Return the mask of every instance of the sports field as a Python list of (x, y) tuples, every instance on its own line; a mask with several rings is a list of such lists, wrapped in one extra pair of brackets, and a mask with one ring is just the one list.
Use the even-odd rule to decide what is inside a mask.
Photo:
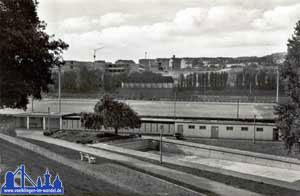
[[(139, 115), (164, 116), (171, 116), (200, 117), (233, 118), (237, 118), (237, 114), (241, 118), (253, 118), (255, 114), (257, 119), (267, 119), (274, 118), (273, 104), (263, 103), (239, 103), (239, 107), (237, 103), (208, 102), (183, 102), (161, 101), (144, 101), (129, 100), (124, 101), (131, 106)], [(62, 99), (62, 113), (69, 113), (92, 112), (95, 105), (97, 101), (96, 99)], [(58, 112), (58, 100), (54, 99), (45, 99), (41, 101), (34, 101), (33, 108), (33, 112), (47, 112), (49, 106), (51, 112)], [(28, 106), (28, 112), (32, 111), (31, 102)], [(2, 110), (0, 113), (13, 112), (10, 110)], [(23, 111), (12, 111), (15, 112), (25, 112)]]

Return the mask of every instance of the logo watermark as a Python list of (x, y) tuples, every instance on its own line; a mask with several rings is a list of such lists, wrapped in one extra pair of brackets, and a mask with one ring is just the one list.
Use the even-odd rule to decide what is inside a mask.
[[(64, 191), (61, 180), (60, 180), (58, 174), (56, 177), (53, 183), (54, 184), (51, 184), (50, 179), (51, 175), (49, 174), (48, 169), (44, 175), (44, 184), (42, 184), (41, 176), (40, 178), (39, 176), (36, 182), (36, 183), (26, 174), (24, 165), (22, 165), (14, 172), (10, 171), (6, 173), (5, 183), (2, 187), (1, 190), (1, 194), (4, 195), (61, 195), (65, 192)], [(17, 186), (14, 179), (18, 177), (20, 177), (20, 181), (21, 185)], [(26, 178), (31, 185), (32, 186), (26, 186), (25, 183)]]

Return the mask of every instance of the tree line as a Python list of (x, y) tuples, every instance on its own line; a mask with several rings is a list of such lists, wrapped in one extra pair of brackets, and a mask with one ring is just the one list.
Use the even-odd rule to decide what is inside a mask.
[[(78, 69), (66, 71), (61, 73), (61, 88), (63, 92), (74, 93), (81, 93), (94, 92), (103, 89), (108, 92), (112, 92), (117, 89), (121, 87), (123, 81), (127, 78), (127, 74), (121, 74), (117, 75), (105, 74), (102, 70), (96, 69), (90, 70), (85, 67), (81, 67)], [(52, 76), (54, 83), (52, 86), (52, 91), (57, 93), (58, 85), (58, 77), (59, 77), (56, 71)]]
[(184, 74), (180, 74), (178, 84), (178, 88), (181, 89), (192, 89), (197, 88), (214, 89), (214, 90), (221, 89), (225, 89), (228, 78), (228, 73), (226, 72), (220, 72), (222, 73), (216, 72), (206, 72), (204, 73), (194, 73), (184, 76)]
[(275, 90), (277, 87), (277, 74), (275, 70), (270, 71), (262, 70), (257, 71), (251, 70), (245, 70), (247, 71), (240, 72), (236, 75), (234, 87), (238, 89), (249, 88), (264, 90)]
[(178, 86), (177, 84), (178, 89), (197, 89), (218, 90), (223, 90), (228, 88), (239, 89), (250, 88), (254, 89), (267, 90), (275, 90), (277, 86), (277, 74), (275, 70), (270, 71), (264, 70), (250, 70), (244, 69), (244, 70), (236, 73), (220, 72), (212, 72), (196, 73), (192, 73), (187, 75), (181, 74), (179, 77)]
[[(78, 70), (72, 70), (64, 72), (61, 73), (61, 88), (63, 92), (75, 93), (88, 92), (96, 91), (100, 89), (102, 85), (102, 71), (100, 70), (90, 70), (85, 67), (82, 67)], [(52, 77), (54, 82), (52, 91), (57, 91), (58, 87), (58, 78), (59, 76), (57, 72), (52, 74)]]

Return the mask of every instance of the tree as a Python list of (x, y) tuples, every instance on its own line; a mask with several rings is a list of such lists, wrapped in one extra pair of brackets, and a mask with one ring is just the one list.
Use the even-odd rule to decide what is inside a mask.
[(140, 128), (141, 124), (141, 120), (135, 111), (130, 108), (127, 104), (113, 100), (110, 96), (105, 96), (94, 106), (94, 113), (81, 113), (81, 121), (84, 127), (90, 129), (101, 129), (102, 127), (107, 128), (114, 128), (116, 136), (118, 134), (118, 130), (122, 128)]
[(37, 14), (37, 6), (38, 4), (36, 0), (0, 0), (0, 84), (0, 107), (22, 108), (25, 109), (28, 103), (28, 96), (32, 96), (36, 99), (41, 99), (41, 93), (49, 91), (48, 84), (52, 83), (51, 74), (51, 69), (55, 66), (60, 66), (63, 64), (62, 51), (68, 48), (67, 44), (60, 40), (54, 40), (54, 36), (50, 36), (44, 32), (46, 25), (43, 21), (40, 20)]
[(274, 108), (275, 112), (278, 116), (276, 120), (278, 127), (281, 128), (284, 134), (287, 135), (291, 132), (293, 127), (297, 129), (299, 128), (300, 104), (300, 45), (300, 21), (298, 21), (295, 28), (294, 33), (288, 41), (287, 48), (287, 55), (284, 63), (280, 71), (282, 80), (286, 83), (286, 94), (288, 98), (288, 101), (283, 103), (283, 102), (277, 104)]
[[(63, 84), (61, 84), (63, 91), (70, 92), (76, 92), (77, 90), (77, 73), (74, 71), (66, 71), (68, 72), (64, 72), (61, 77), (62, 81), (60, 82)], [(59, 81), (55, 81), (55, 84), (59, 83), (57, 82)], [(58, 85), (56, 85), (57, 89), (59, 88)]]
[(275, 106), (274, 107), (275, 111), (275, 115), (277, 115), (276, 122), (277, 127), (280, 129), (283, 134), (283, 135), (287, 136), (290, 135), (290, 131), (291, 131), (294, 119), (296, 115), (295, 113), (295, 109), (294, 105), (290, 102), (283, 102)]

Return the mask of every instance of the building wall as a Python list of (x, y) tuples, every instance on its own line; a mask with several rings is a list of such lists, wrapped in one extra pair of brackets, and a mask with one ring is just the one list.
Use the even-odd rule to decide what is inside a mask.
[[(175, 124), (176, 128), (176, 132), (178, 132), (178, 126), (183, 126), (183, 134), (184, 136), (201, 137), (210, 138), (211, 136), (211, 126), (207, 124), (203, 124), (183, 123), (177, 123)], [(200, 126), (204, 126), (207, 128), (203, 129), (200, 129)], [(194, 126), (194, 128), (189, 127), (191, 126)]]
[[(212, 126), (218, 126), (218, 138), (237, 139), (253, 139), (254, 135), (253, 131), (254, 127), (252, 123), (237, 124), (233, 124), (227, 123), (229, 124), (213, 123), (197, 123), (181, 122), (177, 122), (174, 124), (170, 123), (150, 122), (142, 122), (141, 127), (134, 129), (120, 129), (119, 132), (122, 133), (152, 134), (160, 134), (161, 127), (163, 127), (163, 134), (168, 135), (174, 135), (178, 130), (178, 126), (183, 126), (183, 135), (189, 137), (195, 137), (212, 138)], [(263, 131), (255, 131), (255, 138), (258, 140), (273, 140), (273, 130), (275, 126), (264, 124), (257, 124), (255, 128), (263, 128)], [(81, 126), (80, 119), (72, 119), (63, 119), (63, 129), (70, 130), (82, 130), (85, 128)], [(246, 127), (249, 129), (246, 131), (242, 131), (241, 128)], [(227, 130), (227, 127), (233, 127), (233, 130)], [(105, 129), (105, 131), (109, 131), (113, 132), (115, 130), (109, 130)], [(104, 131), (104, 129), (101, 130)]]
[(174, 84), (172, 83), (129, 83), (123, 82), (122, 85), (123, 88), (173, 88)]
[(16, 117), (15, 120), (16, 126), (15, 124), (16, 128), (26, 128), (27, 124), (26, 119), (26, 117)]
[(160, 64), (164, 71), (165, 70), (169, 70), (170, 59), (157, 59), (157, 63)]
[(30, 117), (29, 124), (30, 128), (34, 128), (41, 129), (43, 128), (43, 118), (41, 117)]
[[(185, 123), (176, 123), (176, 132), (178, 132), (178, 125), (182, 125), (183, 127), (183, 135), (185, 136), (198, 137), (211, 138), (212, 136), (212, 126), (214, 126), (218, 127), (218, 138), (237, 139), (253, 139), (254, 137), (254, 131), (253, 133), (254, 128), (253, 124), (246, 123), (242, 125), (242, 124), (238, 125), (226, 124), (228, 125), (222, 124), (211, 124)], [(273, 126), (260, 124), (256, 126), (255, 138), (261, 140), (273, 140), (273, 129), (277, 127)], [(246, 131), (241, 131), (242, 127), (246, 127), (249, 129)], [(263, 131), (257, 131), (257, 128), (263, 128)], [(234, 129), (232, 130), (227, 130), (227, 127), (231, 127)], [(203, 126), (207, 127), (204, 129), (200, 129), (200, 126), (205, 127)]]

